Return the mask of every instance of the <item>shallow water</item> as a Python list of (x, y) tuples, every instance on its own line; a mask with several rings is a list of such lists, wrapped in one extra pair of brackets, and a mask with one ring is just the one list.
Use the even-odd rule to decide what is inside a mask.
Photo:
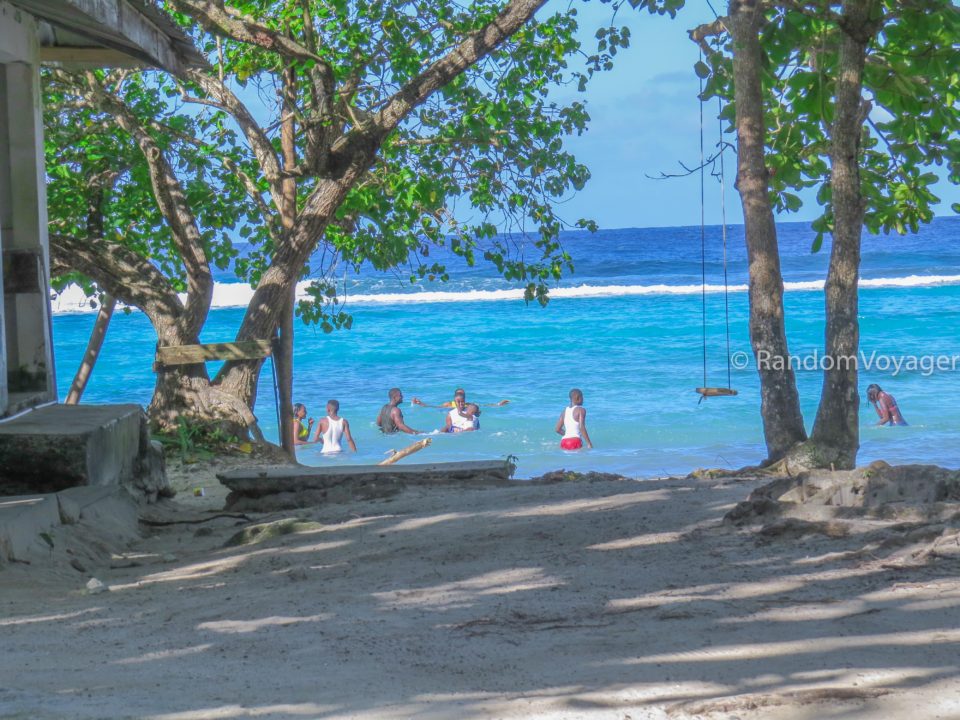
[[(326, 335), (310, 327), (297, 326), (295, 396), (319, 419), (326, 399), (336, 397), (353, 428), (360, 452), (328, 459), (311, 446), (300, 451), (301, 462), (372, 462), (411, 438), (380, 436), (373, 421), (391, 386), (404, 389), (406, 422), (419, 430), (434, 431), (442, 425), (444, 411), (410, 407), (414, 395), (436, 404), (451, 398), (454, 387), (465, 387), (471, 401), (511, 400), (505, 408), (484, 408), (478, 434), (435, 435), (433, 445), (418, 456), (425, 461), (517, 457), (521, 477), (560, 467), (652, 475), (685, 472), (698, 465), (736, 467), (763, 459), (757, 376), (751, 356), (748, 367), (730, 370), (739, 397), (710, 399), (698, 405), (694, 387), (703, 384), (699, 228), (666, 228), (571, 234), (564, 241), (578, 267), (547, 307), (526, 306), (509, 286), (486, 269), (455, 268), (449, 284), (411, 287), (393, 277), (370, 272), (351, 282), (348, 308), (355, 316), (354, 329)], [(861, 371), (861, 392), (872, 381), (896, 395), (909, 428), (875, 428), (872, 408), (863, 405), (861, 461), (932, 462), (960, 466), (960, 411), (949, 397), (957, 390), (960, 370), (960, 221), (942, 218), (915, 237), (865, 237), (860, 316), (863, 354), (875, 366)], [(822, 286), (829, 249), (810, 255), (811, 232), (802, 224), (780, 225), (790, 349), (811, 367), (823, 336)], [(149, 402), (155, 337), (143, 314), (116, 315), (84, 400), (92, 402)], [(707, 306), (708, 385), (727, 385), (720, 229), (708, 229)], [(749, 355), (742, 228), (730, 229), (730, 344), (735, 364)], [(65, 394), (95, 317), (90, 313), (60, 312), (53, 321), (61, 394)], [(574, 385), (583, 389), (594, 451), (574, 453), (561, 452), (553, 427)], [(230, 340), (243, 312), (238, 306), (214, 309), (203, 340)], [(256, 412), (268, 437), (276, 435), (276, 415), (269, 363), (263, 372)], [(800, 369), (798, 380), (806, 421), (812, 423), (819, 397), (821, 372)], [(926, 366), (878, 369), (884, 355), (890, 363), (940, 356), (952, 369), (929, 373)], [(223, 306), (242, 302), (247, 288), (221, 284), (217, 298)], [(63, 297), (59, 309), (70, 309), (70, 296)]]

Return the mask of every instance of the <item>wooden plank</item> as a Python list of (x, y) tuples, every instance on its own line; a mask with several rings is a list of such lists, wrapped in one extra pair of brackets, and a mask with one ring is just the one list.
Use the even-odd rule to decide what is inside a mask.
[(194, 364), (209, 361), (244, 360), (258, 359), (269, 357), (272, 352), (271, 342), (267, 340), (253, 340), (227, 343), (217, 343), (197, 345), (169, 346), (157, 347), (156, 364), (168, 366), (173, 365)]
[(739, 391), (730, 388), (712, 387), (697, 387), (695, 391), (704, 397), (737, 396)]

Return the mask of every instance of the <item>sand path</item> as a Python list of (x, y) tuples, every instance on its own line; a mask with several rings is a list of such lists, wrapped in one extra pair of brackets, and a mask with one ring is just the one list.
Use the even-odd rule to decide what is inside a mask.
[(409, 490), (394, 498), (271, 515), (266, 520), (295, 516), (320, 524), (242, 547), (222, 547), (238, 529), (229, 518), (198, 525), (160, 528), (130, 550), (140, 566), (95, 570), (111, 592), (85, 596), (81, 575), (19, 567), (0, 568), (0, 717), (7, 718), (480, 718), (741, 718), (960, 718), (960, 582), (954, 565), (890, 571), (871, 559), (843, 554), (862, 545), (855, 537), (764, 541), (719, 523), (723, 513), (748, 494), (754, 482), (683, 481), (573, 483), (486, 489)]

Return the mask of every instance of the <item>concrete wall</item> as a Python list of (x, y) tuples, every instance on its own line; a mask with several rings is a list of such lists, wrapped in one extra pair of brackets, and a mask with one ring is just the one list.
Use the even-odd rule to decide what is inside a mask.
[(3, 268), (3, 300), (0, 318), (3, 328), (0, 351), (0, 415), (19, 409), (13, 401), (18, 396), (28, 406), (56, 399), (49, 296), (49, 267), (46, 192), (43, 150), (43, 134), (36, 25), (31, 16), (0, 1), (0, 250), (0, 262)]

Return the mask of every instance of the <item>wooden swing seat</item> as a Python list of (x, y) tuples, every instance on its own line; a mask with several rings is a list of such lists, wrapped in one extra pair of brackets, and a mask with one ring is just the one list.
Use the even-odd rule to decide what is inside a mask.
[(734, 389), (721, 387), (697, 387), (695, 391), (703, 397), (735, 396), (738, 395), (738, 391)]

